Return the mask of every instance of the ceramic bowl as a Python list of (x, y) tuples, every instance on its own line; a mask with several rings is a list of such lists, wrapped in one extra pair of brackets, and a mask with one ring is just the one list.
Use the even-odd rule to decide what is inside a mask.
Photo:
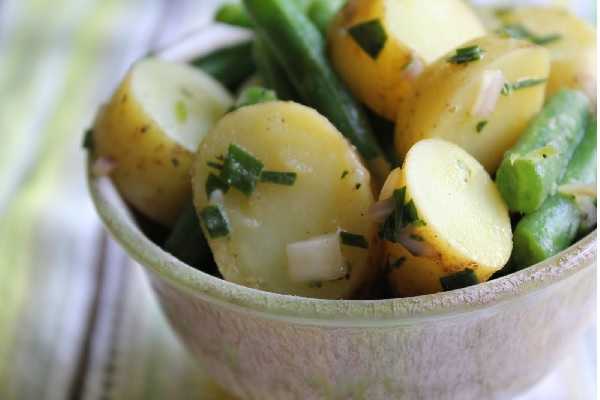
[(505, 277), (460, 290), (409, 298), (370, 301), (320, 300), (264, 292), (225, 281), (187, 266), (151, 242), (140, 230), (109, 180), (88, 175), (89, 188), (97, 210), (106, 227), (129, 255), (144, 267), (166, 315), (176, 333), (217, 382), (241, 399), (480, 399), (507, 398), (532, 386), (549, 372), (580, 337), (595, 313), (595, 283), (596, 231), (562, 253), (544, 262)]

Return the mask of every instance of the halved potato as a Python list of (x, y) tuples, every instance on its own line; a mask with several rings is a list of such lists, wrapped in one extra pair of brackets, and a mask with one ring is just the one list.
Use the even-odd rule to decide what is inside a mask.
[(396, 189), (406, 188), (406, 202), (413, 200), (420, 223), (405, 226), (406, 234), (401, 243), (384, 240), (384, 257), (388, 279), (397, 296), (410, 296), (436, 292), (442, 290), (440, 278), (471, 268), (480, 281), (485, 281), (495, 272), (503, 267), (509, 259), (512, 248), (512, 235), (508, 210), (490, 176), (476, 160), (461, 148), (449, 142), (437, 139), (426, 139), (415, 144), (408, 153), (402, 168), (393, 171), (386, 182), (380, 196), (380, 201), (390, 198)]
[[(420, 79), (413, 99), (403, 104), (398, 114), (395, 137), (395, 144), (398, 156), (402, 159), (414, 143), (425, 138), (439, 137), (457, 144), (473, 155), (491, 174), (497, 168), (505, 151), (513, 145), (526, 127), (531, 118), (539, 112), (544, 102), (545, 80), (549, 74), (549, 58), (547, 50), (528, 42), (491, 35), (472, 40), (460, 47), (478, 46), (484, 52), (481, 59), (461, 64), (456, 64), (448, 61), (455, 51), (446, 55), (428, 68)], [(504, 82), (512, 85), (528, 81), (533, 84), (501, 95)]]
[(550, 51), (551, 59), (551, 70), (546, 96), (550, 97), (562, 88), (582, 89), (595, 104), (596, 100), (596, 33), (593, 27), (563, 8), (557, 7), (534, 7), (515, 7), (496, 14), (502, 25), (519, 25), (524, 27), (539, 40)]
[(100, 111), (93, 128), (93, 153), (95, 158), (110, 161), (114, 166), (111, 175), (119, 191), (125, 200), (147, 217), (166, 226), (172, 225), (191, 194), (190, 171), (193, 155), (203, 137), (233, 103), (231, 96), (217, 81), (201, 71), (188, 66), (152, 59), (144, 59), (133, 66), (107, 105)]
[[(485, 30), (471, 9), (462, 0), (410, 1), (388, 0), (350, 0), (333, 22), (328, 34), (329, 52), (333, 64), (336, 70), (357, 97), (377, 113), (391, 120), (395, 120), (399, 105), (412, 93), (416, 79), (423, 67), (462, 43), (485, 34)], [(377, 21), (387, 38), (379, 52), (368, 54), (350, 33), (352, 29), (371, 21)], [(377, 31), (377, 25), (366, 30)]]
[[(193, 168), (194, 203), (199, 213), (216, 202), (228, 222), (228, 234), (222, 237), (212, 238), (205, 222), (203, 227), (220, 271), (225, 279), (247, 286), (275, 292), (312, 297), (333, 299), (350, 297), (377, 272), (372, 257), (375, 238), (373, 225), (368, 221), (367, 210), (373, 202), (369, 175), (353, 148), (329, 121), (311, 108), (291, 102), (278, 101), (244, 107), (225, 116), (206, 137), (199, 148)], [(254, 190), (246, 195), (232, 185), (218, 202), (207, 193), (206, 186), (210, 175), (220, 176), (219, 170), (207, 168), (207, 163), (221, 160), (229, 154), (230, 145), (236, 145), (264, 164), (264, 170), (297, 174), (295, 181), (291, 186), (258, 181)], [(340, 229), (363, 237), (370, 249), (341, 245), (341, 256), (347, 264), (341, 266), (348, 274), (333, 280), (320, 280), (316, 278), (323, 272), (316, 265), (306, 265), (306, 271), (291, 271), (288, 262), (288, 252), (298, 268), (298, 250), (326, 245), (328, 252), (321, 257), (306, 257), (306, 262), (340, 259), (339, 250), (331, 246), (338, 240), (335, 235)], [(311, 240), (315, 243), (305, 243), (288, 248), (287, 246)], [(301, 279), (312, 275), (310, 280)]]

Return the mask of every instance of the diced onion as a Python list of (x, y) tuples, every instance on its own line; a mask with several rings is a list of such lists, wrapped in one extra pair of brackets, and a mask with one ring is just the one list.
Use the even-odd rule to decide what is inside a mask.
[(597, 208), (592, 198), (586, 196), (584, 197), (576, 197), (576, 202), (577, 206), (581, 212), (583, 217), (582, 219), (581, 226), (585, 229), (591, 228), (597, 224)]
[(341, 251), (341, 244), (338, 232), (330, 234), (324, 235), (312, 238), (308, 240), (292, 243), (287, 245), (288, 271), (290, 277), (293, 281), (300, 282), (308, 282), (329, 281), (339, 279), (343, 277), (347, 274), (348, 270)]
[(116, 163), (113, 159), (106, 157), (100, 157), (93, 162), (92, 167), (92, 174), (96, 177), (108, 176), (116, 167)]
[(480, 88), (473, 106), (471, 110), (471, 114), (481, 118), (485, 118), (492, 114), (495, 109), (503, 87), (505, 80), (503, 73), (499, 70), (487, 70), (483, 73), (482, 82)]
[(412, 234), (410, 229), (406, 229), (402, 231), (398, 239), (399, 243), (403, 246), (414, 256), (421, 257), (434, 258), (438, 256), (438, 253), (431, 245), (424, 241), (416, 240), (411, 237)]
[(597, 191), (596, 184), (564, 184), (566, 185), (561, 185), (558, 189), (559, 192), (564, 194), (576, 196), (584, 196), (597, 197)]
[(405, 76), (410, 79), (416, 79), (423, 72), (424, 68), (424, 62), (420, 59), (417, 54), (413, 52), (412, 57), (410, 62), (404, 70)]
[(369, 217), (373, 222), (378, 223), (382, 223), (386, 220), (388, 216), (392, 214), (395, 208), (395, 204), (393, 199), (391, 196), (390, 198), (376, 202), (372, 204), (368, 211)]

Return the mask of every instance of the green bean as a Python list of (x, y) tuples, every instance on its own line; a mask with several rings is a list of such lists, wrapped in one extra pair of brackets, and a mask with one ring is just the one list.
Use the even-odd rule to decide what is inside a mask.
[(234, 90), (250, 76), (254, 73), (256, 69), (252, 55), (252, 42), (249, 41), (216, 50), (191, 62), (192, 65), (201, 69), (212, 76), (219, 81), (230, 90)]
[(325, 37), (329, 27), (333, 19), (346, 2), (346, 0), (314, 0), (308, 9), (308, 16), (321, 32)]
[(242, 91), (238, 97), (234, 106), (232, 110), (235, 110), (245, 106), (271, 101), (275, 101), (278, 99), (276, 94), (271, 90), (266, 89), (262, 87), (254, 86), (250, 86)]
[(253, 52), (254, 60), (256, 64), (259, 75), (264, 80), (265, 86), (275, 91), (278, 97), (283, 100), (293, 100), (298, 98), (298, 96), (288, 80), (285, 72), (269, 49), (261, 38), (256, 38), (254, 43)]
[(364, 111), (333, 71), (326, 57), (324, 38), (305, 14), (299, 12), (295, 4), (285, 0), (245, 0), (244, 2), (255, 23), (255, 30), (277, 57), (304, 103), (313, 107), (330, 120), (350, 141), (368, 162), (377, 180), (383, 180), (389, 171), (389, 166), (383, 157), (381, 149), (374, 137)]
[[(560, 252), (572, 244), (581, 232), (584, 216), (575, 197), (567, 194), (559, 193), (548, 198), (537, 211), (527, 215), (518, 223), (514, 233), (514, 244), (513, 257), (515, 264), (518, 269), (540, 262)], [(560, 184), (591, 184), (596, 182), (596, 125), (595, 119), (588, 124), (585, 136), (578, 145)], [(584, 230), (589, 230), (589, 226), (584, 226)]]
[(221, 6), (217, 11), (214, 17), (215, 21), (235, 26), (246, 28), (253, 28), (253, 23), (247, 12), (241, 4), (233, 3), (226, 3)]
[(539, 208), (547, 197), (556, 192), (558, 182), (563, 176), (574, 151), (584, 134), (589, 107), (589, 102), (586, 96), (576, 91), (563, 90), (551, 98), (538, 115), (532, 122), (514, 147), (507, 152), (498, 170), (496, 179), (499, 189), (511, 210), (527, 214), (532, 212)]

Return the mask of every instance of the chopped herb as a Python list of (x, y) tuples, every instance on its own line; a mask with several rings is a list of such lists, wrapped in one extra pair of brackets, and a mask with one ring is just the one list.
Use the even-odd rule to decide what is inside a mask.
[(400, 268), (405, 262), (406, 261), (406, 257), (402, 256), (396, 260), (392, 262), (391, 263), (389, 257), (388, 260), (384, 269), (384, 274), (387, 274), (386, 275), (391, 273), (395, 270)]
[(355, 189), (358, 190), (360, 189), (362, 185), (361, 183), (357, 183), (355, 186)]
[(207, 164), (209, 167), (214, 168), (218, 170), (222, 170), (224, 167), (224, 165), (223, 164), (211, 161), (208, 161)]
[(344, 179), (349, 173), (349, 171), (348, 170), (344, 170), (341, 176), (341, 179)]
[(344, 231), (340, 231), (340, 237), (342, 244), (348, 246), (357, 247), (365, 249), (368, 249), (369, 245), (368, 242), (364, 236)]
[(539, 78), (537, 79), (523, 79), (518, 81), (514, 83), (505, 83), (501, 91), (502, 95), (506, 96), (510, 95), (514, 91), (531, 87), (544, 83), (548, 80), (545, 78)]
[(237, 101), (230, 111), (234, 111), (242, 107), (266, 102), (278, 100), (276, 93), (274, 91), (257, 86), (252, 86), (243, 90), (238, 97)]
[(400, 241), (400, 235), (405, 226), (412, 225), (416, 227), (427, 225), (424, 221), (419, 218), (416, 208), (412, 200), (405, 202), (406, 196), (406, 188), (403, 187), (393, 192), (394, 210), (390, 216), (386, 219), (380, 229), (379, 234), (382, 239), (396, 243)]
[(423, 242), (424, 241), (423, 237), (419, 236), (421, 235), (411, 234), (410, 237), (412, 239), (419, 242)]
[(171, 162), (174, 167), (178, 167), (179, 165), (179, 160), (177, 158), (173, 158), (172, 157)]
[(179, 123), (184, 123), (187, 121), (188, 117), (188, 110), (186, 104), (181, 100), (180, 100), (175, 103), (175, 114), (176, 118)]
[(497, 32), (504, 37), (509, 37), (517, 39), (527, 40), (534, 44), (541, 45), (545, 45), (556, 41), (562, 38), (562, 34), (551, 34), (540, 36), (535, 34), (530, 31), (524, 26), (520, 24), (507, 24)]
[(476, 129), (477, 133), (481, 133), (484, 128), (485, 128), (488, 123), (488, 121), (486, 120), (481, 120), (483, 121), (478, 122), (476, 126)]
[(205, 187), (208, 198), (213, 192), (217, 190), (221, 190), (225, 194), (229, 189), (229, 185), (225, 182), (218, 176), (211, 173), (208, 177), (206, 183)]
[(91, 129), (87, 129), (84, 134), (82, 145), (83, 148), (89, 151), (93, 151), (94, 145), (93, 134), (93, 130)]
[(322, 288), (323, 284), (321, 281), (311, 281), (313, 282), (309, 282), (308, 285), (311, 288)]
[(218, 206), (212, 205), (204, 208), (200, 213), (200, 217), (206, 228), (211, 239), (227, 236), (229, 233), (229, 229), (227, 221), (221, 210)]
[(476, 275), (472, 269), (468, 268), (464, 270), (445, 277), (440, 278), (441, 285), (445, 291), (453, 290), (462, 288), (474, 285), (480, 283)]
[(223, 168), (221, 172), (221, 179), (229, 185), (234, 187), (249, 197), (255, 189), (256, 183), (260, 178), (263, 167), (263, 163), (261, 162), (245, 150), (235, 144), (231, 144), (228, 149), (228, 154), (225, 160)]
[(455, 55), (451, 56), (447, 61), (453, 64), (463, 64), (482, 59), (485, 52), (479, 45), (475, 45), (471, 46), (457, 49)]
[(376, 19), (358, 24), (348, 29), (349, 34), (360, 47), (364, 51), (373, 59), (376, 59), (386, 44), (387, 38), (387, 34), (379, 19)]
[(294, 184), (298, 175), (294, 172), (287, 172), (265, 171), (261, 172), (261, 182), (265, 182), (277, 184), (290, 186)]

